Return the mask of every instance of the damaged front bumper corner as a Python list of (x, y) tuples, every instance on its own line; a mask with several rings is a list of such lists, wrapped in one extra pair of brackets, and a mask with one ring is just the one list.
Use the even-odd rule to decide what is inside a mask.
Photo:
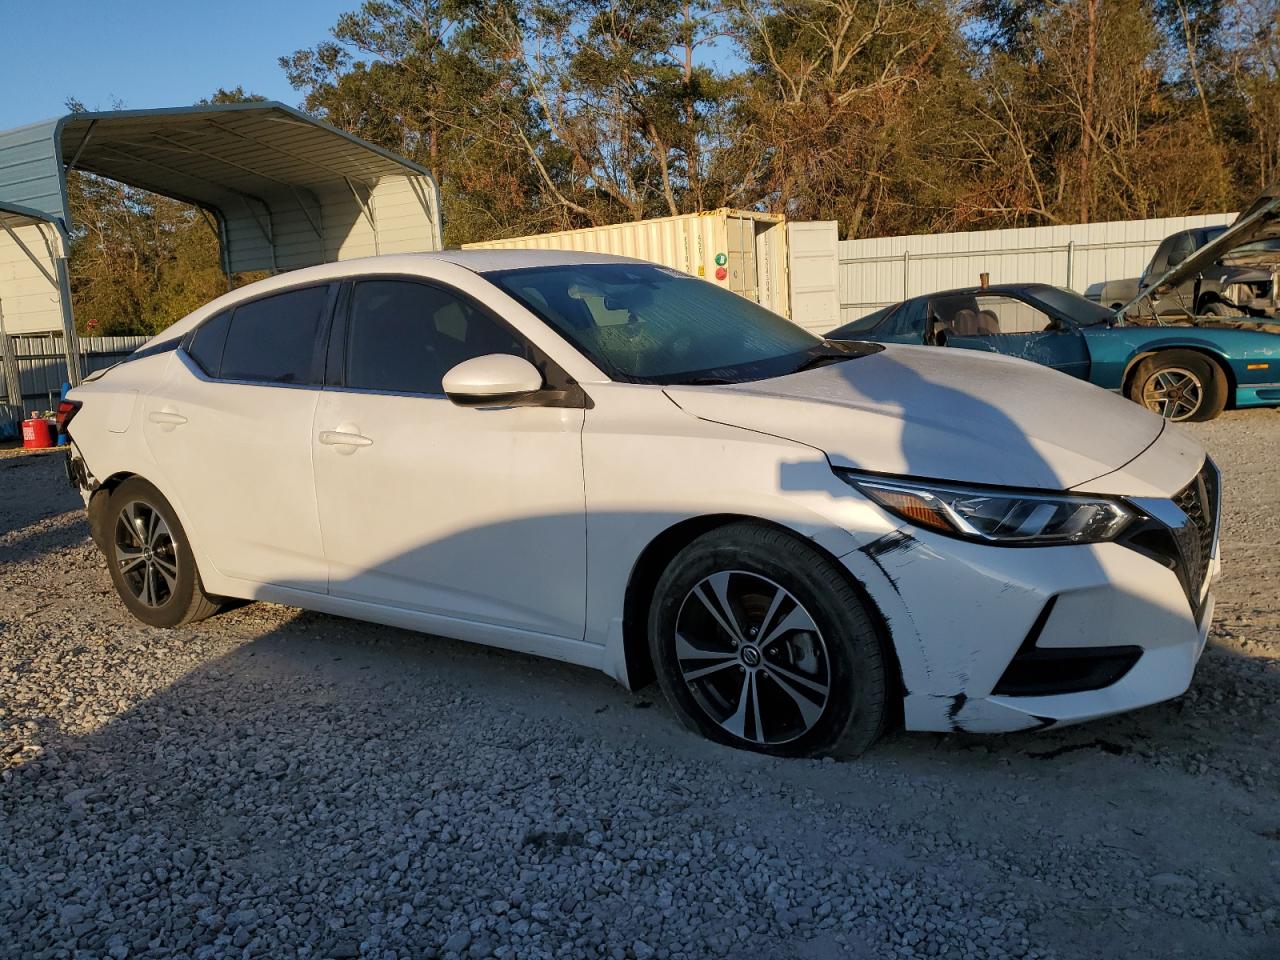
[(1210, 595), (1196, 616), (1175, 573), (1150, 558), (1117, 543), (1014, 549), (970, 543), (915, 528), (898, 530), (841, 559), (862, 582), (887, 623), (899, 661), (905, 691), (904, 718), (906, 729), (928, 731), (1011, 732), (1085, 721), (1142, 707), (1180, 695), (1189, 685), (1207, 636), (1213, 605)]

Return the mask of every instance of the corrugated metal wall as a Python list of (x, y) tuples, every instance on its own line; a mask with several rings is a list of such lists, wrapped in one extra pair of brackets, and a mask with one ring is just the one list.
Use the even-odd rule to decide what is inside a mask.
[[(61, 337), (47, 336), (11, 337), (22, 390), (23, 408), (20, 413), (8, 404), (9, 388), (2, 366), (0, 366), (0, 436), (15, 434), (17, 421), (32, 413), (56, 409), (62, 385), (67, 378)], [(112, 365), (123, 359), (147, 341), (149, 337), (80, 337), (84, 374)]]
[(11, 336), (62, 330), (62, 314), (57, 282), (57, 259), (62, 253), (62, 239), (57, 229), (50, 223), (28, 222), (9, 226), (13, 233), (0, 232), (0, 318), (4, 332)]
[(1179, 230), (1230, 223), (1235, 213), (1064, 226), (1023, 228), (840, 241), (841, 323), (845, 323), (905, 297), (977, 284), (981, 272), (989, 273), (991, 283), (1042, 282), (1068, 287), (1082, 293), (1104, 282), (1138, 276), (1163, 238)]

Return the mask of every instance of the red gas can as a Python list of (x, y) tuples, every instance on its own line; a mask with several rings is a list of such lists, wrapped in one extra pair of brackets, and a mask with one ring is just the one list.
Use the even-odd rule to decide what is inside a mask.
[(33, 418), (22, 421), (23, 447), (33, 449), (54, 447), (54, 442), (48, 422), (45, 418)]

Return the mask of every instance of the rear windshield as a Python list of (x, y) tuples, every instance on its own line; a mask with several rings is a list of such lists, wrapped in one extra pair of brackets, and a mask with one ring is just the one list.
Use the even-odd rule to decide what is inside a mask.
[(1105, 322), (1115, 316), (1113, 311), (1068, 289), (1046, 285), (1039, 285), (1025, 289), (1027, 298), (1047, 306), (1058, 313), (1064, 314), (1080, 325), (1089, 326)]
[(869, 332), (877, 327), (890, 316), (897, 312), (903, 305), (899, 304), (881, 308), (877, 310), (829, 332), (826, 337), (837, 340), (844, 339), (856, 334)]

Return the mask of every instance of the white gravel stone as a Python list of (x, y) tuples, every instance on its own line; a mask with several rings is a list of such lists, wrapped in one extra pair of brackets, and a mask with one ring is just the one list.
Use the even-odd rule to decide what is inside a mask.
[(1280, 482), (1280, 414), (1260, 410), (1193, 427), (1225, 468), (1225, 568), (1211, 644), (1190, 691), (1176, 702), (1078, 728), (1007, 737), (892, 735), (858, 763), (778, 761), (716, 747), (683, 731), (652, 689), (631, 694), (592, 671), (264, 604), (245, 605), (189, 629), (158, 631), (131, 622), (116, 599), (56, 456), (0, 451), (0, 958), (472, 957), (669, 959), (858, 957), (1033, 958), (1279, 956), (1280, 770), (1273, 747), (1280, 720)]

